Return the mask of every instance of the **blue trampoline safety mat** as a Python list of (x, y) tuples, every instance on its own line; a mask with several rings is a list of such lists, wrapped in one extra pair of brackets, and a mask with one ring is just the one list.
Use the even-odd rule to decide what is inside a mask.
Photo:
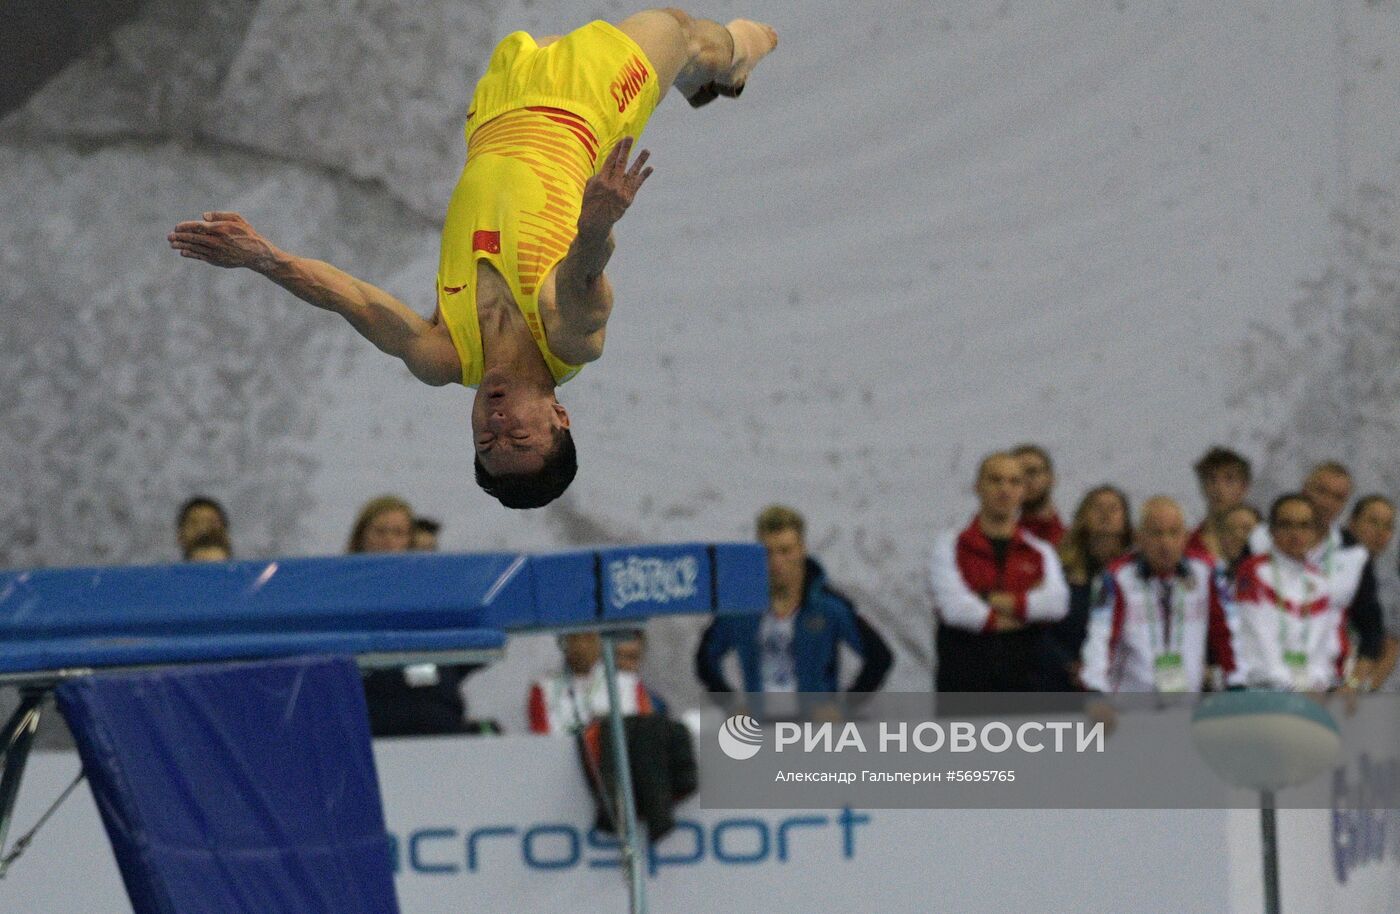
[(59, 706), (69, 723), (136, 914), (312, 914), (392, 914), (398, 910), (393, 883), (390, 841), (384, 823), (360, 674), (353, 659), (322, 657), (197, 666), (87, 677), (63, 683), (57, 690)]

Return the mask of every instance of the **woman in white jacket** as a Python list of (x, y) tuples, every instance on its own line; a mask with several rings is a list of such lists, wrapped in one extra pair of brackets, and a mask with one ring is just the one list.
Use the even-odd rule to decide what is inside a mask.
[(1303, 692), (1325, 692), (1338, 684), (1340, 659), (1343, 653), (1342, 633), (1344, 602), (1334, 593), (1328, 572), (1309, 559), (1308, 554), (1317, 541), (1315, 507), (1301, 494), (1289, 494), (1276, 499), (1269, 512), (1270, 549), (1243, 562), (1237, 574), (1236, 606), (1239, 655), (1250, 687)]

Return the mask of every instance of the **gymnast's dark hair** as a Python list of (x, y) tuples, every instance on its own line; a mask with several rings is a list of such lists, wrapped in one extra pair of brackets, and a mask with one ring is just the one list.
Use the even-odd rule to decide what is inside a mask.
[(478, 455), (475, 460), (475, 474), (478, 485), (487, 493), (498, 499), (506, 508), (525, 509), (542, 507), (560, 496), (572, 482), (577, 472), (577, 455), (570, 431), (566, 428), (556, 428), (554, 432), (555, 447), (540, 470), (532, 474), (517, 474), (493, 476), (487, 472)]

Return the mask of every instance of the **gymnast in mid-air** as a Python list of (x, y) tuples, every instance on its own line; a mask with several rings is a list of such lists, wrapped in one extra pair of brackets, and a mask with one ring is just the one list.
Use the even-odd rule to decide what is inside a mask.
[(466, 122), (467, 160), (449, 204), (441, 239), (436, 310), (430, 322), (382, 290), (327, 263), (282, 252), (235, 212), (211, 212), (177, 225), (167, 240), (183, 256), (220, 266), (251, 268), (311, 304), (340, 314), (379, 349), (402, 360), (419, 380), (437, 386), (458, 382), (477, 389), (472, 412), (476, 478), (482, 488), (510, 508), (537, 508), (561, 495), (578, 469), (568, 415), (554, 390), (601, 354), (613, 298), (604, 270), (614, 249), (613, 230), (652, 171), (646, 149), (632, 158), (633, 147), (660, 98), (673, 84), (694, 107), (740, 94), (755, 64), (776, 46), (777, 34), (767, 25), (740, 19), (722, 25), (672, 9), (642, 11), (615, 24), (597, 20), (566, 35), (537, 40), (520, 30), (498, 44), (473, 95)]

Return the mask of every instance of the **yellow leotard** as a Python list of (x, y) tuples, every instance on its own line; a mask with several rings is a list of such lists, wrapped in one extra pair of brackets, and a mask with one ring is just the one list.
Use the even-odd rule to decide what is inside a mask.
[(488, 260), (505, 278), (557, 385), (571, 379), (579, 370), (552, 355), (539, 314), (539, 288), (551, 269), (563, 258), (575, 236), (584, 185), (596, 173), (608, 151), (625, 136), (638, 137), (659, 100), (656, 72), (638, 44), (611, 24), (597, 20), (541, 48), (525, 31), (512, 33), (498, 45), (474, 93), (466, 125), (467, 161), (449, 205), (443, 230), (437, 284), (438, 304), (462, 364), (462, 383), (478, 386), (483, 372), (482, 342), (476, 304), (477, 261)]

